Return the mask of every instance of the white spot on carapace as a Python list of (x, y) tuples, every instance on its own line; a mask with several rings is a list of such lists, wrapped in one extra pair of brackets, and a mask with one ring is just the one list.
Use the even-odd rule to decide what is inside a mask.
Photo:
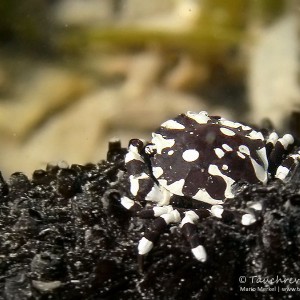
[(207, 113), (208, 112), (202, 111), (198, 113), (193, 112), (189, 111), (186, 114), (189, 118), (194, 120), (198, 123), (201, 124), (206, 124), (210, 119), (210, 118)]
[(221, 119), (220, 122), (220, 124), (225, 126), (233, 128), (237, 128), (242, 126), (243, 125), (237, 122), (234, 122), (229, 120), (223, 119)]
[(211, 175), (215, 176), (219, 176), (222, 177), (226, 185), (225, 191), (224, 194), (225, 198), (233, 198), (234, 196), (231, 188), (232, 186), (235, 182), (235, 180), (234, 180), (228, 176), (222, 173), (219, 169), (217, 165), (210, 165), (208, 169), (208, 173)]
[(176, 181), (171, 184), (167, 185), (166, 188), (168, 190), (172, 193), (178, 195), (183, 196), (183, 194), (182, 190), (185, 183), (185, 180), (183, 179), (179, 179), (181, 180)]
[(230, 146), (226, 144), (222, 144), (222, 148), (226, 151), (233, 151), (233, 150)]
[(234, 136), (235, 134), (235, 132), (227, 128), (225, 128), (221, 127), (220, 130), (224, 135), (230, 136)]
[(148, 253), (153, 247), (153, 242), (149, 241), (147, 238), (143, 237), (139, 242), (138, 247), (138, 252), (140, 255), (144, 255)]
[(248, 147), (244, 145), (240, 145), (239, 147), (239, 151), (242, 153), (247, 155), (250, 156), (250, 151)]
[(200, 189), (192, 198), (199, 201), (211, 204), (222, 204), (224, 203), (223, 200), (213, 199), (215, 198), (211, 197), (209, 193), (203, 188), (204, 189)]
[(245, 159), (247, 157), (239, 151), (237, 151), (238, 156), (242, 158), (243, 159)]
[(192, 162), (198, 159), (199, 155), (199, 152), (197, 150), (193, 149), (187, 149), (189, 150), (185, 150), (182, 155), (183, 159), (188, 162)]
[(218, 157), (218, 158), (222, 158), (225, 154), (223, 150), (219, 148), (215, 148), (214, 151)]
[(169, 150), (167, 154), (169, 155), (173, 155), (174, 154), (174, 150), (170, 150), (170, 152)]
[(260, 132), (258, 132), (254, 130), (251, 131), (251, 132), (246, 135), (246, 137), (250, 138), (251, 139), (257, 140), (261, 140), (263, 141), (264, 139), (263, 134)]
[(162, 135), (154, 133), (152, 135), (152, 143), (156, 146), (156, 150), (158, 154), (161, 154), (163, 149), (166, 148), (170, 148), (175, 144), (175, 140), (173, 139), (165, 139)]
[(174, 120), (169, 120), (161, 124), (161, 126), (166, 128), (169, 129), (176, 129), (181, 130), (185, 128), (185, 126), (181, 124)]
[(160, 167), (153, 167), (152, 170), (152, 172), (155, 178), (159, 178), (163, 173), (163, 169)]
[(228, 170), (228, 165), (224, 165), (226, 164), (222, 165), (222, 169), (224, 170)]

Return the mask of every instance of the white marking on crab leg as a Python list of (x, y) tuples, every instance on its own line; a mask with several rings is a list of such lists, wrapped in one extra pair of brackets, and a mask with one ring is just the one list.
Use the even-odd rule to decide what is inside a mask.
[(245, 214), (242, 216), (241, 223), (242, 225), (247, 226), (248, 226), (256, 222), (256, 221), (255, 217), (251, 214)]
[(284, 148), (286, 150), (288, 146), (294, 143), (294, 139), (292, 135), (290, 134), (285, 134), (282, 138), (278, 139), (278, 142), (280, 142)]
[(145, 173), (143, 173), (137, 176), (131, 175), (129, 176), (130, 184), (130, 190), (132, 194), (132, 195), (136, 196), (140, 188), (139, 184), (139, 180), (144, 179), (149, 179), (149, 176)]
[(176, 223), (180, 222), (181, 218), (179, 212), (176, 210), (172, 210), (171, 212), (164, 214), (161, 215), (160, 218), (164, 219), (164, 220), (168, 226), (171, 223)]
[(198, 260), (202, 262), (205, 262), (207, 259), (207, 255), (205, 249), (202, 245), (201, 245), (197, 246), (198, 247), (192, 249), (192, 252), (196, 258)]
[(225, 128), (221, 127), (220, 130), (224, 135), (230, 136), (234, 136), (235, 134), (235, 132), (227, 128)]
[(272, 132), (269, 136), (266, 142), (266, 143), (270, 143), (274, 146), (277, 141), (279, 137), (277, 133), (276, 132)]
[(188, 149), (183, 152), (182, 157), (185, 161), (190, 162), (192, 162), (198, 159), (199, 155), (199, 152), (197, 150), (193, 149)]
[(193, 197), (193, 199), (203, 202), (211, 204), (222, 204), (224, 203), (223, 200), (220, 200), (212, 198), (207, 191), (203, 188), (204, 189), (200, 189)]
[(267, 169), (266, 169), (255, 161), (254, 159), (250, 157), (253, 168), (256, 176), (258, 180), (265, 184), (267, 183)]
[(198, 113), (193, 112), (189, 111), (186, 114), (189, 118), (194, 120), (199, 124), (205, 124), (210, 120), (211, 120), (207, 113), (208, 112), (202, 111)]
[(230, 146), (226, 144), (222, 144), (222, 148), (226, 151), (233, 151), (233, 150)]
[(262, 148), (256, 151), (258, 155), (261, 159), (264, 165), (265, 170), (269, 169), (268, 168), (268, 164), (269, 164), (268, 162), (266, 148), (264, 148), (266, 147)]
[(199, 217), (195, 212), (191, 211), (188, 211), (184, 213), (185, 215), (181, 222), (180, 227), (184, 227), (182, 226), (186, 224), (186, 223), (190, 223), (195, 224), (193, 223), (199, 219)]
[(125, 196), (121, 198), (121, 205), (125, 207), (125, 208), (129, 210), (134, 206), (135, 202), (129, 198)]
[[(171, 223), (176, 223), (180, 222), (181, 219), (180, 214), (177, 210), (172, 209), (170, 212), (163, 214), (154, 221), (153, 225), (155, 229), (150, 228), (150, 229), (140, 241), (138, 247), (138, 251), (139, 255), (144, 255), (148, 253), (153, 247), (153, 243), (159, 235), (164, 228), (165, 227)], [(158, 232), (157, 228), (160, 228)]]
[(265, 148), (260, 149), (256, 151), (258, 155), (261, 159), (263, 163), (263, 166), (262, 166), (255, 161), (251, 156), (250, 151), (248, 147), (244, 145), (240, 145), (239, 147), (239, 151), (249, 156), (256, 176), (258, 180), (265, 184), (267, 181), (267, 172), (268, 164), (266, 152)]
[(218, 218), (222, 218), (222, 215), (224, 211), (224, 209), (222, 205), (213, 205), (210, 210), (211, 214), (216, 217)]
[(199, 220), (199, 217), (195, 212), (191, 211), (186, 211), (184, 217), (181, 222), (180, 226), (182, 229), (182, 231), (191, 246), (191, 250), (196, 259), (204, 263), (207, 259), (207, 255), (205, 249), (201, 244), (200, 246), (200, 241), (198, 236), (197, 233), (197, 229), (195, 223), (195, 222)]
[(152, 142), (155, 146), (158, 154), (161, 154), (163, 149), (166, 148), (170, 148), (175, 144), (175, 140), (173, 139), (165, 139), (162, 135), (154, 133), (152, 135)]
[(279, 166), (277, 169), (275, 177), (281, 180), (284, 180), (288, 174), (289, 173), (289, 169), (288, 168), (283, 166)]
[(131, 145), (129, 148), (129, 149), (126, 155), (125, 156), (125, 163), (127, 163), (133, 160), (137, 160), (143, 162), (144, 164), (144, 160), (143, 159), (138, 152), (138, 151), (137, 147), (135, 147)]
[(215, 148), (214, 151), (218, 157), (218, 158), (222, 158), (225, 154), (223, 150), (219, 148)]
[(138, 247), (138, 251), (139, 255), (144, 255), (151, 251), (151, 250), (153, 247), (153, 242), (152, 242), (146, 238), (144, 236), (139, 242)]
[(138, 179), (133, 175), (132, 174), (129, 178), (130, 182), (130, 190), (132, 195), (135, 196), (136, 196), (139, 190), (139, 179)]
[(256, 203), (254, 203), (249, 206), (251, 208), (257, 211), (261, 211), (262, 209), (262, 204), (258, 202)]
[(192, 248), (191, 250), (196, 259), (202, 262), (205, 262), (207, 259), (207, 254), (204, 247), (201, 245), (197, 246), (196, 248)]
[(215, 176), (219, 176), (222, 177), (226, 185), (226, 190), (225, 188), (224, 196), (227, 198), (233, 198), (234, 196), (232, 192), (231, 186), (235, 183), (235, 180), (234, 180), (228, 176), (222, 173), (219, 169), (217, 165), (210, 165), (208, 169), (208, 173)]
[(167, 154), (169, 155), (173, 155), (174, 154), (174, 150), (170, 150), (170, 152), (169, 150)]
[(181, 124), (174, 120), (169, 120), (161, 124), (161, 126), (166, 128), (169, 129), (178, 129), (180, 130), (185, 129), (185, 126)]
[(137, 212), (141, 210), (142, 208), (142, 206), (137, 202), (136, 202), (129, 198), (125, 196), (121, 197), (121, 205), (126, 208), (126, 209), (136, 213)]
[(287, 157), (278, 168), (277, 168), (275, 177), (279, 179), (284, 180), (291, 171), (299, 164), (300, 160), (300, 152), (299, 150), (296, 154), (292, 154)]
[(154, 217), (158, 217), (164, 214), (167, 214), (174, 210), (172, 206), (170, 205), (166, 206), (162, 206), (162, 207), (157, 206), (153, 208), (154, 216)]

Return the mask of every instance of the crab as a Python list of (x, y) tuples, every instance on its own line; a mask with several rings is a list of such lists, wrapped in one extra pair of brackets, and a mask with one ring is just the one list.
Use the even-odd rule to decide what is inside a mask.
[(300, 151), (289, 152), (294, 148), (294, 137), (290, 134), (285, 134), (280, 139), (276, 132), (272, 132), (265, 135), (249, 126), (217, 116), (210, 116), (204, 111), (199, 113), (187, 112), (165, 122), (152, 134), (152, 142), (136, 139), (130, 140), (127, 153), (125, 157), (125, 164), (129, 178), (131, 195), (121, 197), (121, 204), (127, 209), (142, 218), (154, 218), (152, 224), (138, 243), (138, 253), (141, 258), (150, 252), (159, 236), (170, 224), (179, 225), (183, 234), (189, 243), (194, 257), (199, 261), (204, 262), (208, 259), (205, 247), (201, 244), (197, 229), (197, 223), (206, 218), (212, 216), (220, 219), (226, 215), (234, 216), (243, 226), (248, 226), (256, 222), (258, 213), (263, 209), (260, 203), (251, 203), (246, 211), (233, 212), (223, 206), (236, 195), (234, 186), (239, 181), (247, 182), (251, 184), (266, 184), (269, 179), (275, 177), (284, 182), (293, 171), (299, 162), (300, 158)]

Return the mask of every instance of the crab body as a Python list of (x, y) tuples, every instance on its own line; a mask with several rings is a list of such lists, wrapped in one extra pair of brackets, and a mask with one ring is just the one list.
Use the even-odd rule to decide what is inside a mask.
[[(131, 140), (125, 160), (130, 182), (130, 188), (133, 199), (124, 196), (121, 200), (122, 205), (143, 217), (151, 217), (156, 218), (153, 224), (153, 228), (146, 232), (139, 244), (139, 255), (145, 255), (150, 251), (156, 238), (160, 235), (157, 226), (160, 230), (172, 223), (180, 223), (183, 233), (190, 243), (194, 256), (201, 261), (206, 261), (206, 253), (197, 236), (195, 223), (201, 219), (211, 216), (221, 218), (226, 211), (223, 206), (224, 202), (234, 197), (234, 184), (241, 180), (245, 182), (266, 184), (269, 176), (274, 176), (283, 180), (298, 163), (300, 155), (298, 150), (283, 160), (285, 155), (294, 142), (294, 138), (288, 133), (281, 138), (274, 132), (266, 136), (251, 127), (216, 116), (210, 116), (205, 112), (195, 113), (189, 111), (163, 123), (152, 135), (152, 142), (147, 142), (137, 139)], [(188, 206), (186, 202), (195, 200), (210, 205), (210, 209), (184, 209), (172, 206), (172, 199), (179, 198), (185, 203), (184, 207)], [(255, 222), (255, 215), (248, 212), (240, 214), (240, 221), (245, 225), (249, 225)], [(261, 210), (260, 205), (253, 205), (252, 209)], [(144, 207), (140, 204), (145, 201), (148, 205)]]
[(262, 182), (266, 184), (268, 164), (264, 138), (262, 134), (247, 126), (216, 117), (209, 117), (204, 113), (198, 114), (189, 113), (177, 116), (174, 120), (163, 123), (159, 129), (153, 134), (152, 143), (156, 152), (150, 159), (154, 177), (158, 180), (158, 184), (173, 194), (190, 197), (194, 199), (212, 204), (223, 203), (223, 199), (233, 198), (232, 185), (240, 179), (252, 183)]

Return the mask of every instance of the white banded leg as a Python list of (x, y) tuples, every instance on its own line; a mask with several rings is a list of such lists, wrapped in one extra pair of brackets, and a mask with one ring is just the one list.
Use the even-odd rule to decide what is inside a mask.
[(174, 223), (178, 223), (181, 221), (181, 217), (179, 211), (170, 207), (169, 206), (169, 211), (166, 213), (161, 214), (161, 215), (154, 220), (150, 228), (145, 232), (144, 236), (139, 242), (138, 247), (138, 251), (139, 255), (145, 255), (150, 252), (153, 247), (154, 242), (156, 241), (159, 236), (165, 229), (169, 224)]
[(300, 152), (298, 149), (296, 152), (289, 155), (288, 155), (277, 169), (276, 172), (275, 177), (282, 180), (286, 179), (287, 176), (293, 172), (300, 161)]
[(257, 215), (259, 215), (262, 208), (260, 204), (261, 203), (256, 203), (250, 206), (249, 207), (249, 212), (235, 211), (233, 211), (229, 209), (227, 209), (220, 205), (214, 205), (212, 206), (210, 211), (212, 215), (218, 218), (227, 219), (234, 219), (238, 222), (245, 226), (248, 226), (255, 223), (257, 220)]
[(196, 224), (199, 220), (207, 217), (210, 216), (210, 212), (208, 210), (202, 209), (198, 209), (196, 210), (192, 210), (184, 212), (184, 216), (180, 224), (181, 229), (183, 234), (189, 243), (191, 247), (191, 250), (194, 256), (198, 261), (205, 262), (207, 259), (207, 255), (205, 249), (201, 244), (197, 230), (197, 228)]
[(275, 144), (273, 149), (270, 154), (268, 159), (269, 163), (269, 169), (268, 171), (273, 175), (274, 175), (279, 165), (282, 160), (283, 155), (287, 152), (289, 146), (290, 146), (294, 143), (294, 139), (292, 135), (290, 134), (285, 134), (283, 137), (278, 139)]
[(272, 150), (273, 150), (276, 143), (279, 137), (277, 133), (276, 132), (272, 132), (269, 136), (266, 141), (266, 151), (267, 157), (269, 157)]

